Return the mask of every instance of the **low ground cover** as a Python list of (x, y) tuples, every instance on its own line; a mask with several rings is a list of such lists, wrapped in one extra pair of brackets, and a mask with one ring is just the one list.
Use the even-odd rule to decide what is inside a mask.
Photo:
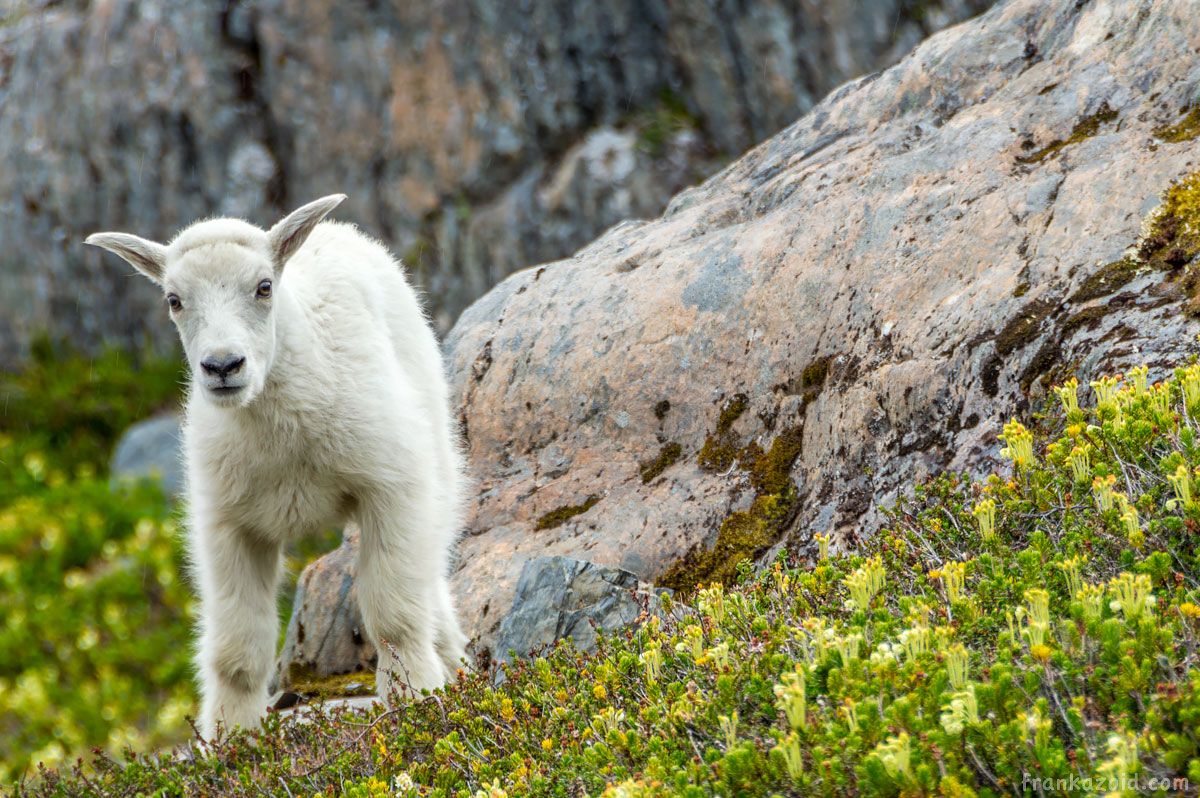
[(666, 603), (666, 613), (602, 641), (598, 653), (584, 656), (567, 644), (512, 666), (503, 685), (471, 672), (423, 702), (343, 718), (318, 711), (307, 726), (271, 718), (263, 733), (233, 735), (206, 756), (176, 762), (144, 756), (43, 773), (27, 794), (354, 796), (633, 796), (1126, 794), (1169, 791), (1195, 794), (1200, 783), (1200, 671), (1195, 667), (1200, 618), (1197, 543), (1200, 518), (1200, 365), (1191, 363), (1160, 384), (1148, 385), (1144, 368), (1082, 387), (1062, 385), (1044, 415), (1005, 426), (1001, 452), (1008, 465), (981, 482), (946, 473), (923, 483), (889, 513), (889, 524), (857, 554), (839, 554), (829, 540), (816, 539), (811, 556), (790, 555), (758, 575), (746, 566), (732, 585), (713, 585)]

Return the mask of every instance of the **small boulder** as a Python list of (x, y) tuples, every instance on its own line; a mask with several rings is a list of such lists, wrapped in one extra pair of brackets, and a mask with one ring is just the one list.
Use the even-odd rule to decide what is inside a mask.
[(570, 637), (577, 649), (589, 652), (595, 650), (596, 630), (611, 631), (636, 622), (645, 610), (656, 611), (662, 591), (643, 586), (633, 573), (618, 568), (599, 566), (590, 562), (558, 556), (528, 559), (522, 567), (512, 608), (500, 625), (497, 659), (502, 662), (511, 662), (510, 650), (520, 657), (539, 647)]
[[(338, 693), (371, 691), (378, 653), (366, 633), (359, 607), (355, 582), (357, 567), (359, 540), (358, 529), (351, 525), (345, 529), (342, 546), (309, 564), (299, 578), (286, 638), (268, 691), (322, 692), (323, 682), (329, 682), (329, 692)], [(357, 681), (362, 683), (362, 689), (347, 690), (347, 685), (333, 684), (330, 677), (366, 671)]]
[(175, 499), (182, 495), (185, 484), (185, 472), (182, 457), (182, 434), (181, 419), (175, 413), (149, 419), (134, 424), (123, 433), (116, 446), (110, 464), (111, 483), (114, 489), (123, 482), (145, 479), (156, 479), (160, 481), (164, 492), (169, 498)]

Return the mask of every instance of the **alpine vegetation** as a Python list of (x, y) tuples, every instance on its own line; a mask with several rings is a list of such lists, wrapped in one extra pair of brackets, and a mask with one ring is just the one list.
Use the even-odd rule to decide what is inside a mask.
[(263, 716), (278, 624), (276, 598), (286, 541), (331, 524), (354, 523), (361, 529), (358, 595), (365, 624), (379, 652), (377, 690), (386, 699), (393, 686), (408, 696), (442, 686), (460, 665), (466, 640), (459, 627), (447, 580), (448, 560), (460, 525), (461, 461), (449, 413), (440, 348), (413, 290), (387, 249), (348, 224), (322, 221), (346, 197), (334, 194), (299, 208), (267, 231), (240, 220), (223, 218), (194, 223), (165, 245), (122, 233), (96, 233), (86, 240), (120, 256), (161, 287), (191, 368), (183, 442), (188, 480), (189, 545), (201, 606), (197, 664), (203, 701), (199, 730), (208, 739), (222, 726), (258, 727)]

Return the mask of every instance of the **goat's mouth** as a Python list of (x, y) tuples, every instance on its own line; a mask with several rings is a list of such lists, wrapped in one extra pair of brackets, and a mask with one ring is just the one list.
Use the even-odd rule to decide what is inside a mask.
[(245, 390), (245, 385), (236, 385), (218, 384), (206, 386), (209, 396), (219, 405), (223, 405), (232, 404)]

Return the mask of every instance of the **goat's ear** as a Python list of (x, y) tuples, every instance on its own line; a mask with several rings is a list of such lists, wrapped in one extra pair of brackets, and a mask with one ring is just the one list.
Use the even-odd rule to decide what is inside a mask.
[(161, 285), (163, 278), (167, 249), (164, 245), (129, 234), (106, 232), (89, 235), (84, 243), (103, 248), (121, 257), (154, 282)]
[(345, 194), (333, 194), (311, 202), (294, 211), (272, 227), (267, 234), (276, 259), (277, 267), (282, 267), (304, 242), (318, 223), (322, 221), (336, 206), (346, 199)]

